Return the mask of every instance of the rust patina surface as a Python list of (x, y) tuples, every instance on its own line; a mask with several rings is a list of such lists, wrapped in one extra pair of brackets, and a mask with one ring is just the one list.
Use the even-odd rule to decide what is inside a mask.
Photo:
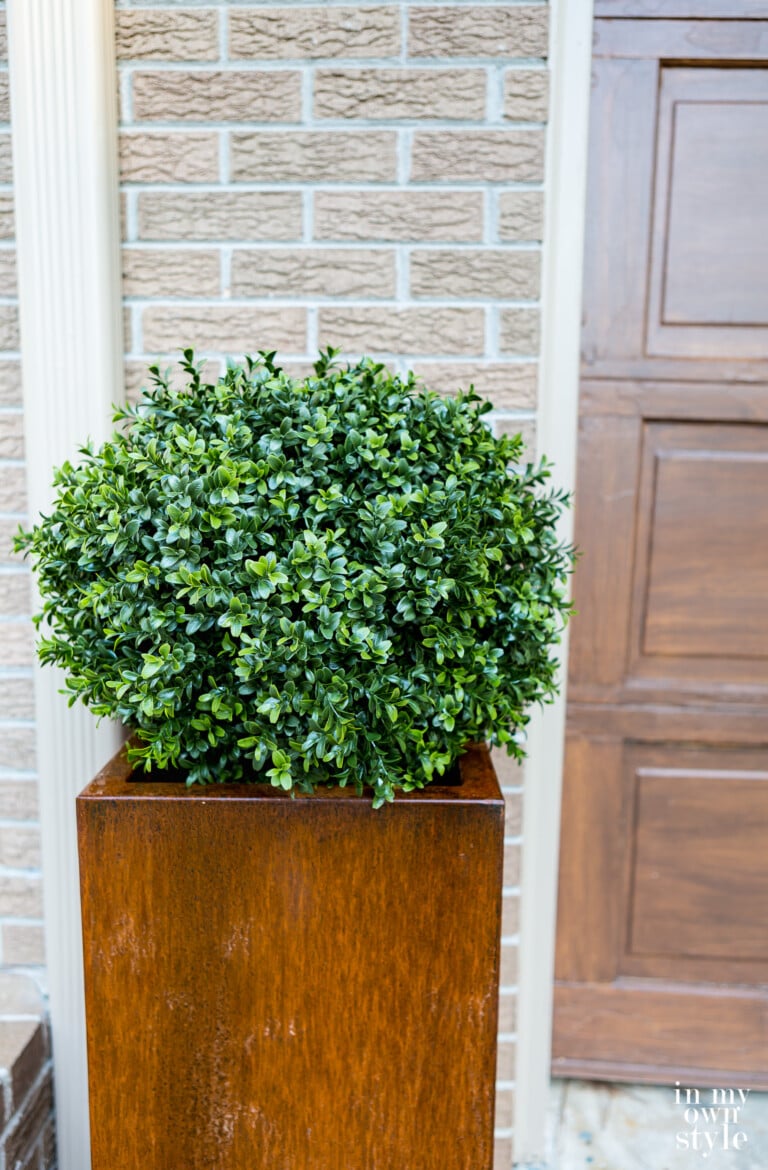
[(504, 805), (487, 750), (473, 745), (461, 762), (461, 783), (398, 796), (394, 805), (374, 812), (369, 797), (336, 788), (294, 799), (262, 784), (186, 788), (183, 783), (135, 780), (122, 754), (115, 757), (78, 799), (87, 1013), (93, 1170), (454, 1170), (491, 1170), (492, 1151)]

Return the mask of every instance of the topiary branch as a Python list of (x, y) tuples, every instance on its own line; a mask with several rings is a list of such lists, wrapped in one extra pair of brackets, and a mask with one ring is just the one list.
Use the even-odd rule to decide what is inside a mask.
[(367, 359), (343, 367), (330, 347), (315, 363), (315, 374), (297, 382), (282, 372), (269, 351), (230, 367), (215, 385), (203, 384), (192, 350), (183, 351), (187, 388), (175, 389), (156, 366), (141, 403), (114, 413), (122, 428), (97, 451), (83, 447), (79, 466), (64, 465), (56, 474), (52, 512), (15, 542), (35, 562), (42, 599), (40, 658), (65, 668), (69, 693), (100, 714), (118, 718), (139, 734), (130, 752), (145, 767), (181, 767), (192, 781), (259, 779), (290, 790), (328, 782), (373, 787), (376, 805), (442, 774), (469, 741), (487, 739), (521, 755), (517, 734), (532, 703), (550, 701), (555, 692), (554, 646), (569, 612), (564, 593), (574, 554), (556, 538), (556, 522), (568, 498), (547, 488), (547, 464), (521, 466), (522, 439), (493, 437), (482, 416), (491, 408), (472, 391), (443, 398)]

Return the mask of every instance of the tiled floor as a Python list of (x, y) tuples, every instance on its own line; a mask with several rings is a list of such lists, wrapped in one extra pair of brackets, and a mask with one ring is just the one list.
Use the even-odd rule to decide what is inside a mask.
[(683, 1088), (679, 1104), (674, 1087), (612, 1085), (580, 1081), (552, 1081), (547, 1170), (692, 1170), (696, 1168), (722, 1170), (768, 1170), (768, 1093), (749, 1092), (743, 1105), (734, 1086), (734, 1104), (727, 1103), (728, 1116), (718, 1097), (713, 1106), (712, 1089), (699, 1089), (698, 1107), (692, 1090), (690, 1107)]

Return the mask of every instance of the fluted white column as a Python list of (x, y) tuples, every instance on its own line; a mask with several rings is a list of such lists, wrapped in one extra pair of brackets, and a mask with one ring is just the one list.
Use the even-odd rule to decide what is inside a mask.
[[(542, 305), (542, 340), (537, 427), (538, 448), (554, 463), (554, 483), (571, 491), (575, 487), (583, 253), (592, 36), (592, 0), (553, 0), (550, 10), (550, 63), (551, 93), (547, 148)], [(558, 701), (533, 714), (528, 737), (529, 758), (525, 771), (518, 996), (518, 1029), (515, 1104), (515, 1162), (527, 1163), (543, 1161), (550, 1074), (553, 983), (562, 773), (564, 748), (568, 640), (567, 631), (560, 649), (562, 690)], [(559, 534), (565, 540), (573, 540), (573, 511), (563, 516)]]
[[(100, 441), (111, 429), (111, 404), (123, 394), (116, 138), (117, 124), (113, 0), (9, 0), (8, 13), (16, 224), (29, 515), (32, 519), (50, 503), (51, 468), (74, 455), (87, 436)], [(120, 743), (117, 728), (105, 722), (99, 728), (88, 711), (70, 707), (58, 690), (63, 681), (50, 667), (36, 671), (36, 706), (47, 954), (55, 1068), (60, 1170), (87, 1170), (90, 1166), (80, 924), (74, 797)]]

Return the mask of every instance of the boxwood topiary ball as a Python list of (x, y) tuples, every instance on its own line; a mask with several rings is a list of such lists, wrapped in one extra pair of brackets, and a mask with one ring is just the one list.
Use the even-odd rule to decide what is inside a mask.
[(521, 438), (493, 437), (482, 417), (490, 407), (471, 392), (443, 398), (367, 359), (341, 369), (330, 349), (304, 380), (293, 380), (275, 366), (273, 353), (228, 369), (216, 385), (202, 384), (191, 350), (185, 352), (186, 389), (177, 389), (153, 366), (153, 385), (137, 406), (115, 412), (121, 429), (97, 451), (83, 447), (81, 463), (56, 471), (53, 511), (15, 543), (32, 554), (44, 604), (35, 621), (50, 628), (38, 647), (41, 660), (64, 667), (72, 701), (79, 697), (97, 714), (118, 718), (140, 734), (130, 753), (143, 767), (181, 768), (190, 783), (252, 779), (307, 791), (322, 781), (373, 787), (376, 806), (443, 773), (469, 742), (488, 739), (521, 755), (518, 736), (530, 704), (553, 696), (556, 664), (550, 652), (569, 610), (563, 592), (573, 555), (554, 532), (563, 494), (543, 490), (547, 466), (520, 466)]

